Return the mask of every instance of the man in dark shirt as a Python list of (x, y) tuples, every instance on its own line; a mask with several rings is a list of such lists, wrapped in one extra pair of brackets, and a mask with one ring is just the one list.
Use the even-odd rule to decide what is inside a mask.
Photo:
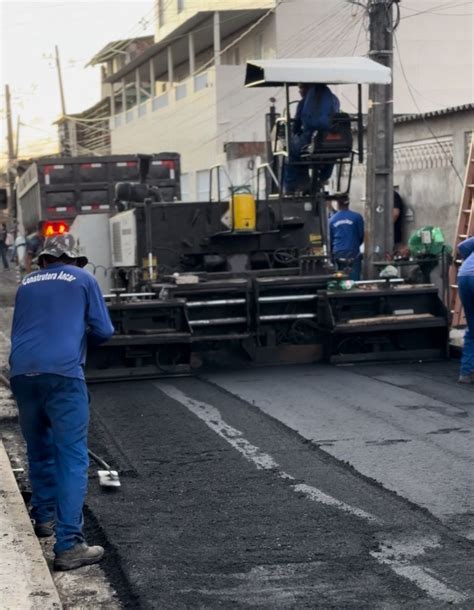
[(3, 266), (5, 270), (9, 268), (7, 257), (7, 252), (8, 248), (7, 243), (7, 239), (8, 233), (6, 224), (2, 223), (0, 230), (0, 256), (3, 262)]
[(105, 552), (101, 546), (88, 546), (84, 541), (82, 511), (87, 487), (88, 465), (87, 435), (89, 415), (89, 403), (84, 374), (87, 341), (101, 343), (110, 338), (114, 331), (105, 303), (95, 278), (81, 267), (87, 264), (87, 258), (78, 254), (72, 235), (64, 234), (47, 239), (38, 259), (41, 269), (24, 277), (17, 292), (12, 329), (12, 344), (10, 358), (11, 386), (18, 405), (22, 432), (26, 441), (32, 492), (31, 504), (36, 533), (40, 538), (56, 534), (54, 567), (61, 571), (99, 562)]
[(37, 231), (29, 238), (27, 239), (26, 246), (26, 251), (24, 259), (24, 265), (26, 273), (30, 273), (32, 269), (32, 265), (33, 261), (38, 255), (42, 249), (44, 244), (45, 239), (43, 233), (44, 221), (39, 221)]
[(394, 189), (393, 219), (394, 243), (394, 250), (398, 250), (403, 242), (403, 228), (404, 210), (405, 206), (403, 200), (398, 191), (399, 186), (395, 186)]

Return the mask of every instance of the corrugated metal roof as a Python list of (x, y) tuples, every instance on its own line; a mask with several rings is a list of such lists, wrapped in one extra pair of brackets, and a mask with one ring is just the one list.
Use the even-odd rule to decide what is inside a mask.
[[(195, 55), (212, 46), (212, 36), (208, 35), (212, 32), (212, 21), (208, 26), (204, 26), (205, 22), (213, 17), (215, 11), (199, 11), (177, 26), (167, 35), (146, 49), (143, 53), (136, 57), (120, 69), (104, 80), (108, 83), (116, 82), (161, 52), (165, 51), (173, 42), (183, 41), (188, 34), (194, 31), (195, 37), (194, 45)], [(222, 40), (244, 27), (254, 22), (267, 12), (263, 9), (232, 9), (219, 12), (221, 19), (220, 23)], [(203, 42), (199, 47), (198, 32), (202, 34)], [(185, 48), (186, 55), (182, 60), (187, 61), (188, 55), (187, 44)]]
[(105, 61), (118, 54), (122, 54), (124, 49), (129, 45), (133, 43), (146, 43), (153, 44), (155, 38), (151, 35), (147, 35), (134, 38), (124, 39), (109, 42), (89, 60), (85, 67), (92, 66)]
[[(53, 124), (60, 124), (66, 121), (71, 118), (76, 119), (81, 119), (94, 118), (97, 112), (105, 111), (107, 115), (110, 115), (110, 97), (105, 97), (98, 102), (92, 106), (78, 113), (70, 114), (60, 118), (53, 122)], [(104, 116), (105, 121), (109, 116)], [(99, 116), (98, 118), (103, 118)]]
[(438, 117), (465, 111), (474, 110), (474, 103), (469, 103), (471, 104), (466, 104), (423, 113), (415, 114), (400, 115), (394, 118), (394, 123), (401, 123)]

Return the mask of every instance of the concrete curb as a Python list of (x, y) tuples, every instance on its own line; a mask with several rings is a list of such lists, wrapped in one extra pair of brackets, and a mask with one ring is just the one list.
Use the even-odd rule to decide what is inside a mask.
[(38, 540), (35, 535), (28, 513), (18, 487), (6, 452), (2, 441), (0, 441), (0, 608), (28, 610), (58, 610), (62, 608), (61, 602)]

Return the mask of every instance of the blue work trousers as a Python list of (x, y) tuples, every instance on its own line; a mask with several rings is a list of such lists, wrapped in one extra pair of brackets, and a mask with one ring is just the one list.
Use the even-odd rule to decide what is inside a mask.
[(464, 343), (461, 361), (461, 375), (468, 375), (474, 372), (474, 276), (460, 276), (458, 279), (458, 289), (460, 298), (463, 306), (467, 324), (467, 328), (464, 337)]
[(3, 264), (3, 268), (8, 270), (9, 266), (7, 257), (8, 247), (3, 241), (0, 241), (0, 256)]
[(361, 267), (362, 259), (360, 254), (354, 255), (353, 257), (346, 255), (348, 254), (344, 252), (339, 254), (334, 252), (333, 257), (336, 261), (337, 270), (343, 271), (347, 270), (345, 264), (337, 263), (338, 258), (344, 259), (345, 258), (354, 258), (351, 266), (351, 270), (349, 274), (349, 279), (355, 281), (360, 281), (361, 275)]
[(84, 380), (51, 374), (30, 375), (18, 375), (11, 379), (11, 387), (19, 408), (21, 430), (26, 441), (29, 466), (29, 473), (32, 490), (31, 505), (31, 516), (38, 524), (56, 520), (56, 541), (54, 552), (59, 553), (72, 547), (78, 542), (83, 542), (83, 506), (87, 489), (88, 465), (87, 437), (89, 417), (89, 404), (87, 388)]
[[(299, 134), (295, 134), (291, 137), (290, 146), (289, 157), (284, 169), (284, 184), (285, 192), (294, 192), (300, 190), (309, 190), (310, 186), (309, 165), (291, 165), (291, 161), (300, 161), (302, 148), (310, 144), (313, 135), (313, 131), (304, 131)], [(334, 165), (332, 164), (320, 165), (320, 179), (323, 183), (330, 178)]]

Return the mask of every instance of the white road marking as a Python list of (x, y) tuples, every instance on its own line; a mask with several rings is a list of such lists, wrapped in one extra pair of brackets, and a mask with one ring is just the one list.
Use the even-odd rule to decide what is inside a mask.
[[(426, 568), (412, 563), (412, 560), (424, 554), (427, 549), (436, 548), (440, 546), (438, 539), (425, 538), (406, 542), (386, 542), (381, 544), (380, 550), (370, 552), (371, 556), (380, 563), (388, 566), (398, 575), (408, 579), (434, 599), (454, 603), (461, 603), (468, 599), (466, 595), (449, 587)], [(252, 444), (243, 437), (242, 432), (226, 423), (217, 408), (207, 403), (191, 398), (174, 386), (162, 383), (154, 383), (156, 387), (172, 399), (180, 403), (199, 418), (211, 429), (224, 439), (259, 469), (270, 470), (278, 477), (287, 480), (294, 480), (294, 477), (281, 470), (277, 462), (268, 454), (261, 451), (259, 447)], [(295, 492), (302, 493), (309, 499), (316, 502), (337, 508), (352, 515), (370, 522), (380, 523), (379, 519), (370, 513), (341, 501), (310, 485), (296, 483), (291, 486)]]
[[(272, 470), (278, 477), (288, 480), (294, 480), (294, 477), (281, 470), (278, 463), (268, 454), (261, 451), (259, 447), (252, 444), (243, 437), (242, 432), (232, 427), (223, 420), (219, 411), (211, 405), (191, 398), (175, 387), (166, 384), (156, 383), (155, 386), (171, 398), (182, 404), (204, 422), (209, 427), (241, 453), (245, 458), (254, 463), (258, 469)], [(326, 505), (335, 507), (353, 515), (371, 522), (378, 522), (377, 518), (369, 513), (336, 499), (317, 488), (306, 484), (296, 484), (292, 485), (294, 491), (304, 494), (309, 499)]]
[(411, 581), (433, 598), (442, 601), (450, 603), (460, 603), (464, 602), (468, 599), (466, 595), (449, 587), (443, 582), (427, 568), (412, 563), (412, 560), (423, 555), (426, 550), (440, 547), (439, 539), (431, 538), (424, 538), (405, 542), (396, 542), (386, 541), (382, 543), (379, 550), (370, 552), (371, 556), (381, 563), (387, 565), (397, 574)]
[(303, 493), (311, 500), (335, 507), (352, 514), (362, 519), (373, 522), (379, 522), (378, 518), (363, 510), (344, 503), (314, 487), (306, 484), (297, 484), (292, 486), (295, 491)]

